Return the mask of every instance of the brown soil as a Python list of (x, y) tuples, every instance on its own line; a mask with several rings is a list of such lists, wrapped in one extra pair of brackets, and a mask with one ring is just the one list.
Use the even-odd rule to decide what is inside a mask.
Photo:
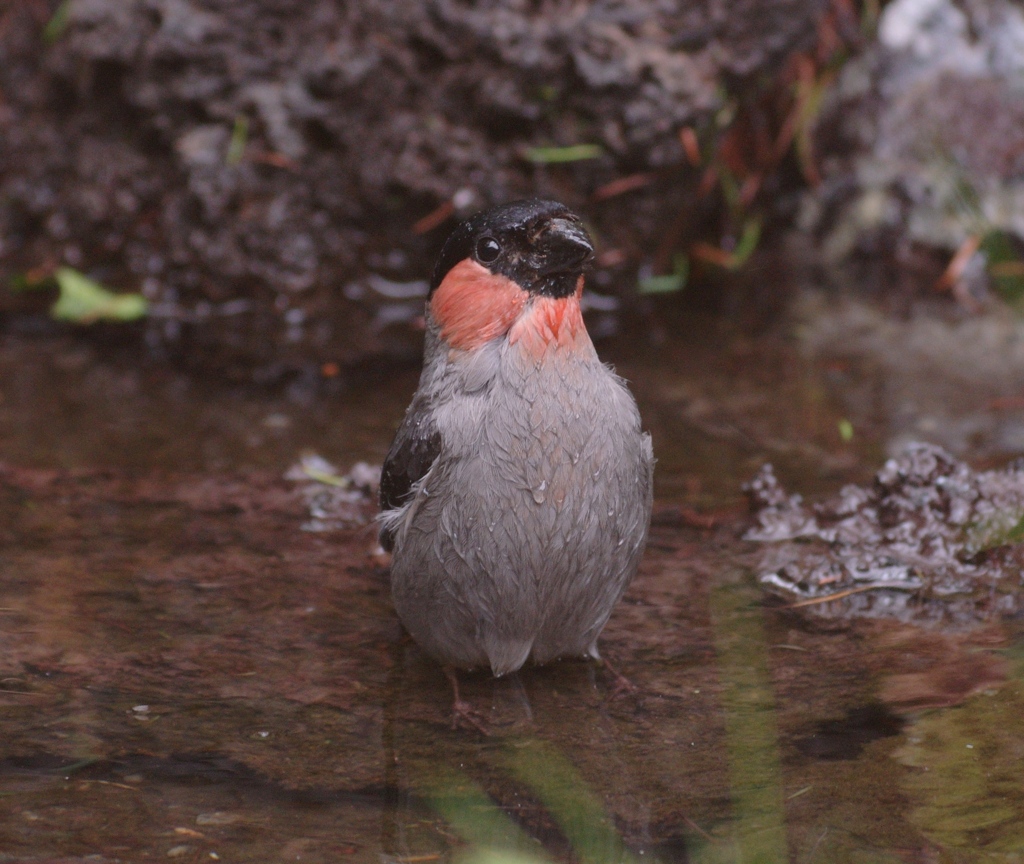
[[(686, 161), (677, 132), (689, 123), (703, 130), (728, 93), (743, 101), (793, 50), (811, 45), (826, 0), (704, 0), (698, 3), (466, 3), (444, 0), (420, 4), (389, 0), (338, 3), (273, 0), (192, 3), (181, 0), (74, 0), (63, 5), (65, 25), (56, 27), (56, 0), (23, 0), (0, 11), (0, 284), (17, 274), (67, 264), (87, 271), (118, 290), (143, 291), (155, 305), (144, 328), (148, 341), (192, 362), (249, 378), (332, 362), (346, 363), (389, 346), (365, 306), (345, 298), (345, 288), (369, 272), (400, 281), (422, 279), (451, 220), (417, 234), (412, 224), (451, 200), (465, 208), (533, 193), (558, 198), (582, 209), (604, 248), (626, 253), (600, 277), (610, 287), (672, 231), (683, 233), (708, 215), (693, 209), (700, 172)], [(603, 157), (561, 166), (534, 165), (523, 157), (528, 146), (600, 144)], [(623, 176), (653, 171), (657, 183), (595, 204), (594, 190)], [(0, 293), (0, 314), (39, 310), (41, 301)]]

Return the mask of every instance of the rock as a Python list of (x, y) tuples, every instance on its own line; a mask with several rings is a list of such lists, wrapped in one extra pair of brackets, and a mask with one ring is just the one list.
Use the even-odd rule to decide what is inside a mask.
[(761, 491), (771, 470), (766, 468), (748, 488), (756, 520), (745, 538), (770, 545), (761, 556), (759, 580), (766, 591), (810, 612), (834, 617), (853, 616), (884, 617), (957, 628), (1016, 614), (1024, 607), (1022, 576), (1024, 527), (1024, 465), (1015, 465), (1000, 471), (976, 472), (935, 445), (911, 444), (901, 455), (886, 462), (871, 487), (846, 486), (837, 496), (811, 507), (778, 491), (769, 499)]

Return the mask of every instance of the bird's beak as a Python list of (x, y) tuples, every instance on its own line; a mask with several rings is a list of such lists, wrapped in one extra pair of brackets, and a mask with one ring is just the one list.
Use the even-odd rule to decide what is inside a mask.
[(580, 270), (593, 258), (594, 250), (589, 237), (579, 222), (564, 218), (554, 218), (549, 221), (543, 234), (542, 242), (545, 250), (545, 259), (540, 268), (542, 274)]

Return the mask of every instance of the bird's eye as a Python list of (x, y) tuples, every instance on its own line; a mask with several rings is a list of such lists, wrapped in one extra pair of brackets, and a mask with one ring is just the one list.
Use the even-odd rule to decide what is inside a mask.
[(476, 245), (476, 257), (481, 263), (488, 264), (496, 260), (501, 252), (501, 245), (492, 237), (488, 236), (480, 239)]

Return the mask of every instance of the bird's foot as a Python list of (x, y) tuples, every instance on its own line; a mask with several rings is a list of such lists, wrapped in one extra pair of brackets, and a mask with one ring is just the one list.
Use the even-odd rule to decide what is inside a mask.
[(600, 662), (613, 677), (613, 685), (609, 695), (609, 701), (628, 695), (639, 695), (643, 690), (620, 672), (606, 659), (602, 658)]
[(623, 697), (641, 694), (641, 688), (634, 684), (628, 679), (623, 676), (617, 676), (615, 680), (609, 696), (609, 700), (614, 700)]
[(457, 676), (455, 670), (450, 667), (444, 667), (443, 671), (452, 686), (453, 694), (453, 699), (451, 723), (453, 731), (460, 728), (472, 731), (474, 730), (486, 736), (490, 736), (490, 731), (482, 714), (472, 707), (470, 703), (461, 698)]
[(469, 702), (457, 698), (453, 703), (452, 708), (451, 724), (453, 731), (460, 728), (470, 731), (476, 731), (486, 736), (490, 736), (490, 730), (482, 713), (473, 708)]

